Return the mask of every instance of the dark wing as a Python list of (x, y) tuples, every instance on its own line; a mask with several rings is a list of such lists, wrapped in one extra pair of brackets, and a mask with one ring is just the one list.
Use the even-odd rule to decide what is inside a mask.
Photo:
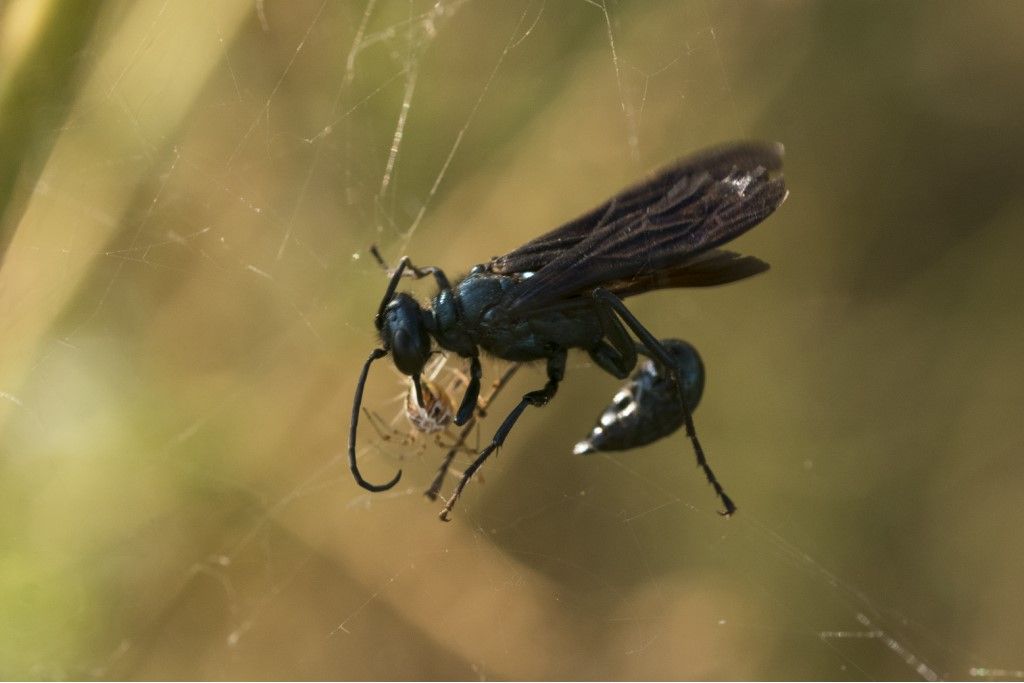
[(510, 313), (520, 313), (580, 295), (600, 285), (626, 296), (653, 288), (715, 284), (736, 280), (768, 268), (756, 259), (714, 249), (731, 240), (766, 218), (783, 202), (787, 194), (781, 174), (782, 146), (757, 143), (740, 143), (697, 154), (664, 169), (649, 180), (623, 192), (587, 214), (488, 263), (489, 271), (504, 274), (533, 272), (509, 292), (505, 303)]
[(601, 285), (622, 298), (658, 289), (688, 287), (702, 287), (726, 284), (752, 276), (768, 270), (770, 265), (755, 257), (742, 255), (723, 249), (711, 249), (678, 266), (651, 272), (645, 272), (633, 277), (606, 283)]

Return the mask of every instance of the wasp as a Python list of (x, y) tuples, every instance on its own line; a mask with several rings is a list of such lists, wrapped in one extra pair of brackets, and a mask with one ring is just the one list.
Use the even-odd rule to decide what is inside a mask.
[[(650, 358), (675, 395), (669, 400), (659, 384), (659, 399), (634, 404), (645, 412), (676, 409), (672, 419), (653, 417), (638, 427), (623, 426), (635, 445), (674, 432), (680, 415), (700, 466), (723, 504), (725, 517), (737, 510), (716, 479), (697, 436), (672, 344), (661, 342), (628, 310), (623, 299), (656, 289), (720, 285), (744, 279), (769, 269), (765, 261), (719, 248), (769, 217), (788, 197), (782, 173), (783, 145), (743, 141), (701, 152), (670, 165), (590, 211), (508, 253), (475, 266), (453, 285), (439, 266), (418, 267), (404, 256), (392, 273), (374, 321), (381, 342), (364, 363), (355, 390), (348, 445), (349, 465), (357, 484), (370, 491), (385, 491), (398, 484), (402, 470), (385, 484), (373, 484), (362, 477), (356, 459), (356, 435), (363, 393), (371, 364), (390, 353), (397, 370), (410, 377), (418, 405), (426, 405), (421, 375), (436, 346), (469, 360), (468, 382), (453, 423), (464, 426), (474, 416), (481, 386), (481, 351), (514, 363), (544, 361), (548, 379), (542, 388), (525, 393), (460, 479), (439, 516), (445, 521), (473, 474), (504, 442), (527, 407), (545, 407), (554, 397), (565, 374), (568, 350), (583, 349), (597, 366), (617, 378), (626, 379), (637, 364), (639, 350)], [(397, 291), (402, 277), (434, 277), (439, 292), (423, 308), (410, 293)]]

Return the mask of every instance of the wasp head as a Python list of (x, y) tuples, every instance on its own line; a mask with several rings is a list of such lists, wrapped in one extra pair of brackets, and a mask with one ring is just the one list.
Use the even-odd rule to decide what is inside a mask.
[(431, 354), (431, 338), (424, 321), (422, 309), (411, 295), (402, 292), (395, 295), (385, 308), (376, 322), (384, 347), (391, 351), (396, 367), (403, 373), (417, 380)]

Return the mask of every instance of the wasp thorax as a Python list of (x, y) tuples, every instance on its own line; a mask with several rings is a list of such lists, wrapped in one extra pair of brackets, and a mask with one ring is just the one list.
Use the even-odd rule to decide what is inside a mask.
[(396, 366), (403, 374), (414, 376), (421, 373), (430, 355), (431, 347), (431, 338), (424, 323), (421, 309), (417, 302), (408, 294), (403, 292), (396, 295), (386, 308), (381, 325), (380, 334), (385, 347), (390, 348)]

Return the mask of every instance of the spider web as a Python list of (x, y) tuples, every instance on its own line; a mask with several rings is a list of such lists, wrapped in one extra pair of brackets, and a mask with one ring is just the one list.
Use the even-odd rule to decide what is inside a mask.
[[(385, 360), (374, 365), (365, 401), (393, 436), (361, 424), (359, 456), (367, 477), (380, 482), (402, 467), (403, 481), (387, 493), (369, 494), (351, 482), (343, 450), (357, 368), (374, 344), (372, 318), (387, 279), (367, 249), (445, 268), (451, 277), (577, 214), (653, 167), (715, 141), (786, 134), (788, 84), (808, 61), (814, 17), (697, 1), (636, 6), (609, 0), (497, 2), (486, 0), (256, 3), (223, 1), (210, 10), (164, 1), (109, 5), (84, 52), (81, 91), (29, 200), (3, 273), (14, 346), (1, 389), (8, 557), (4, 562), (5, 673), (27, 677), (236, 678), (1024, 678), (1007, 576), (986, 570), (991, 589), (935, 568), (949, 563), (940, 534), (969, 537), (979, 528), (949, 515), (932, 522), (909, 509), (926, 502), (898, 486), (952, 485), (925, 475), (917, 458), (894, 466), (872, 450), (943, 448), (945, 472), (978, 474), (947, 424), (951, 447), (907, 427), (877, 420), (866, 387), (844, 387), (863, 402), (837, 395), (831, 351), (792, 353), (839, 329), (828, 311), (837, 303), (866, 325), (883, 312), (857, 306), (841, 288), (810, 296), (800, 290), (815, 274), (784, 249), (786, 226), (814, 222), (788, 205), (741, 245), (775, 264), (776, 273), (719, 291), (653, 294), (630, 305), (657, 333), (688, 336), (703, 352), (710, 384), (695, 418), (713, 465), (741, 511), (723, 521), (680, 436), (639, 452), (576, 458), (569, 453), (617, 388), (579, 353), (552, 405), (528, 412), (444, 525), (422, 495), (443, 452), (428, 439), (403, 440), (405, 384)], [(469, 443), (484, 443), (520, 394), (543, 384), (542, 369), (525, 367), (495, 401)], [(1020, 544), (991, 532), (968, 567), (999, 567), (1002, 549)], [(891, 320), (913, 307), (923, 278), (892, 303)], [(484, 386), (506, 366), (487, 360)], [(449, 357), (440, 377), (465, 366)], [(409, 282), (425, 298), (431, 282)]]

